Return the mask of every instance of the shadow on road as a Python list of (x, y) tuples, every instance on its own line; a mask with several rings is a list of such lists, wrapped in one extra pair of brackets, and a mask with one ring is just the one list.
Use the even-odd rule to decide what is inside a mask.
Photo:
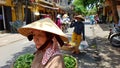
[[(107, 39), (107, 38), (96, 37), (92, 39), (88, 37), (86, 37), (87, 43), (88, 41), (89, 47), (85, 50), (80, 52), (82, 53), (78, 54), (73, 54), (69, 51), (61, 51), (65, 54), (69, 54), (77, 58), (78, 62), (78, 67), (81, 68), (120, 68), (120, 63), (119, 65), (120, 61), (120, 48), (112, 47), (108, 40)], [(70, 41), (71, 39), (71, 37), (67, 37), (69, 38)]]
[(102, 59), (100, 65), (99, 66), (103, 68), (120, 68), (120, 63), (119, 65), (120, 62), (120, 58), (119, 60), (120, 54), (120, 48), (115, 47), (111, 46), (110, 42), (106, 39), (108, 38), (104, 38), (96, 37), (97, 47), (98, 47), (99, 55), (100, 55)]
[(22, 51), (15, 54), (14, 55), (13, 59), (14, 57), (15, 59), (19, 56), (23, 54), (30, 53), (34, 53), (35, 51), (35, 45), (31, 44), (33, 45), (30, 45), (30, 47), (24, 47), (24, 49)]
[(103, 31), (109, 31), (109, 25), (103, 24), (98, 24)]
[(15, 61), (17, 57), (18, 59), (18, 56), (28, 53), (34, 53), (35, 51), (35, 45), (33, 44), (28, 47), (24, 47), (22, 51), (15, 54), (13, 54), (13, 58), (11, 60), (7, 61), (7, 65), (6, 65), (0, 68), (10, 68), (10, 67)]

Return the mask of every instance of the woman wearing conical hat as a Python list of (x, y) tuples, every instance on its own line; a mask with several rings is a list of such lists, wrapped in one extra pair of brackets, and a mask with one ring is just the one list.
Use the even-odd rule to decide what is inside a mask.
[(72, 35), (71, 42), (69, 44), (73, 46), (74, 46), (73, 51), (72, 52), (76, 54), (79, 54), (80, 50), (79, 49), (80, 42), (83, 40), (85, 40), (85, 36), (84, 25), (83, 20), (84, 22), (84, 17), (81, 15), (77, 15), (79, 16), (75, 16), (75, 19), (78, 21), (75, 21), (75, 20), (71, 22), (70, 26), (71, 28), (74, 27), (73, 34)]
[(59, 44), (60, 46), (64, 45), (64, 42), (68, 42), (67, 36), (63, 33), (59, 27), (49, 18), (47, 18), (39, 20), (27, 25), (20, 28), (19, 28), (18, 32), (23, 35), (27, 37), (30, 40), (34, 39), (32, 40), (34, 41), (37, 51), (35, 52), (35, 56), (31, 66), (31, 68), (65, 68), (65, 67), (62, 55), (60, 52), (59, 48)]

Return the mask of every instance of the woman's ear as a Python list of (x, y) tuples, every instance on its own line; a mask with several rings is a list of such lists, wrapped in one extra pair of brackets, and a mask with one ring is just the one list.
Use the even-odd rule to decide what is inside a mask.
[(30, 42), (33, 38), (33, 35), (31, 34), (32, 35), (28, 35), (27, 37)]

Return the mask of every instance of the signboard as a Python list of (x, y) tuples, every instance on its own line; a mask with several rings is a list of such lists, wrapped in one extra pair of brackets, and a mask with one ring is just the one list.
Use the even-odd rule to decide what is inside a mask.
[(5, 4), (6, 2), (6, 0), (0, 0), (0, 4)]

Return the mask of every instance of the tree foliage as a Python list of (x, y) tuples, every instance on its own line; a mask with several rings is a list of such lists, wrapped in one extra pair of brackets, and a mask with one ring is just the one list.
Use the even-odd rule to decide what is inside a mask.
[[(92, 9), (93, 12), (93, 8), (95, 9), (96, 7), (94, 6), (97, 6), (101, 3), (105, 1), (103, 0), (74, 0), (73, 4), (75, 7), (75, 11), (83, 14), (87, 14), (88, 12), (87, 13), (88, 9)], [(97, 10), (94, 10), (95, 11)]]

